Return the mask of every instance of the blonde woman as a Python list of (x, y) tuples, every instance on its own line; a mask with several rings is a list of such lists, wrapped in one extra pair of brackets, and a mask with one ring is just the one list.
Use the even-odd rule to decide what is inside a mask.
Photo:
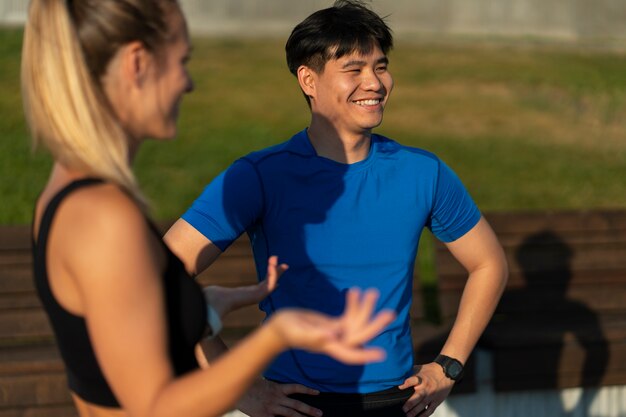
[[(280, 351), (292, 347), (328, 354), (340, 360), (357, 364), (383, 359), (384, 351), (361, 346), (393, 320), (394, 314), (386, 311), (372, 317), (377, 295), (372, 291), (349, 291), (343, 316), (334, 318), (303, 310), (283, 310), (207, 369), (200, 370), (193, 350), (207, 329), (207, 307), (202, 289), (188, 276), (182, 264), (163, 243), (146, 215), (146, 205), (130, 168), (135, 154), (144, 138), (163, 140), (175, 137), (177, 115), (182, 96), (194, 87), (185, 67), (191, 50), (185, 20), (176, 0), (32, 0), (24, 36), (22, 84), (26, 115), (35, 141), (49, 148), (55, 161), (50, 177), (36, 204), (33, 232), (36, 286), (54, 330), (67, 371), (69, 385), (80, 416), (217, 416), (230, 409), (257, 375)], [(239, 306), (257, 301), (272, 290), (285, 267), (271, 257), (266, 282), (239, 290), (205, 289), (210, 311), (222, 315)]]

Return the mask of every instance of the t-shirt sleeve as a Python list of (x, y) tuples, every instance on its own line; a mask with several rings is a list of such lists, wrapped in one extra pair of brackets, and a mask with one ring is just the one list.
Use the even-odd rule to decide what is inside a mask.
[(481, 217), (481, 213), (457, 175), (443, 162), (439, 161), (438, 173), (429, 227), (433, 234), (440, 240), (447, 243), (454, 241), (461, 237), (469, 231), (477, 224)]
[(253, 165), (245, 159), (240, 159), (234, 163), (211, 182), (183, 215), (182, 218), (211, 241), (223, 251), (249, 227), (256, 222), (263, 205), (263, 194), (259, 176)]

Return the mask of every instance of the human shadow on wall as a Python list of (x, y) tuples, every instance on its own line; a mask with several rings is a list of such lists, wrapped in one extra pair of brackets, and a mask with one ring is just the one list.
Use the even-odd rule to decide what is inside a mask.
[[(481, 341), (481, 345), (492, 352), (494, 385), (496, 392), (506, 392), (543, 389), (554, 390), (572, 387), (599, 387), (607, 367), (609, 356), (608, 345), (597, 314), (584, 301), (584, 295), (578, 290), (576, 299), (572, 298), (571, 283), (583, 278), (580, 274), (573, 274), (572, 261), (575, 254), (572, 249), (559, 235), (547, 229), (526, 237), (515, 252), (516, 265), (510, 265), (510, 280), (492, 320)], [(584, 406), (578, 403), (573, 409)]]
[[(515, 394), (524, 391), (542, 390), (546, 393), (553, 392), (555, 402), (561, 409), (559, 415), (580, 415), (590, 405), (597, 390), (586, 390), (578, 399), (578, 403), (564, 406), (558, 390), (571, 387), (595, 388), (600, 386), (609, 361), (609, 349), (598, 315), (584, 302), (571, 297), (571, 282), (582, 278), (574, 275), (572, 267), (573, 249), (560, 237), (549, 229), (527, 236), (514, 252), (514, 259), (509, 259), (510, 269), (510, 280), (492, 319), (477, 347), (486, 350), (492, 359), (492, 387), (495, 393)], [(416, 346), (416, 357), (419, 363), (429, 362), (443, 346), (449, 332), (449, 326), (443, 326), (436, 335)], [(484, 390), (484, 381), (476, 380), (474, 364), (470, 359), (468, 363), (469, 380), (457, 386), (454, 391), (461, 394)], [(475, 411), (456, 407), (455, 401), (447, 402), (459, 416), (473, 416)]]

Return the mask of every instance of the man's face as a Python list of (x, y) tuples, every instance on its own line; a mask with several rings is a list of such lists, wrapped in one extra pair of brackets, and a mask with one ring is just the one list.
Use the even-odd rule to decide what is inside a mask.
[(369, 54), (363, 55), (357, 52), (327, 62), (323, 72), (315, 75), (315, 88), (311, 101), (311, 106), (314, 117), (321, 117), (326, 119), (338, 133), (357, 134), (369, 131), (382, 123), (384, 107), (393, 87), (393, 79), (388, 70), (388, 59), (378, 46), (375, 46)]

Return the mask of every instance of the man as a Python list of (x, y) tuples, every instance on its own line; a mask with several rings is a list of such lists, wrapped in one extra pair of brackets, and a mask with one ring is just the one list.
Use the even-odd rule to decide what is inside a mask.
[[(394, 84), (386, 57), (393, 44), (391, 32), (382, 19), (360, 2), (345, 0), (309, 16), (294, 29), (286, 45), (288, 67), (297, 78), (311, 111), (311, 125), (284, 143), (240, 158), (211, 183), (164, 237), (169, 246), (179, 255), (191, 273), (203, 272), (244, 230), (251, 239), (257, 270), (262, 280), (269, 255), (277, 254), (290, 268), (284, 274), (277, 289), (259, 305), (269, 316), (280, 308), (297, 306), (339, 315), (345, 292), (352, 286), (379, 288), (381, 306), (397, 311), (399, 318), (371, 343), (387, 350), (386, 362), (363, 366), (346, 366), (323, 356), (292, 350), (280, 356), (238, 406), (250, 416), (361, 416), (428, 416), (446, 398), (495, 308), (508, 276), (505, 258), (496, 238), (456, 175), (437, 157), (425, 151), (401, 145), (371, 131), (382, 123), (384, 109)], [(470, 273), (456, 321), (437, 361), (414, 368), (410, 329), (411, 280), (419, 238), (424, 227), (428, 227)]]

